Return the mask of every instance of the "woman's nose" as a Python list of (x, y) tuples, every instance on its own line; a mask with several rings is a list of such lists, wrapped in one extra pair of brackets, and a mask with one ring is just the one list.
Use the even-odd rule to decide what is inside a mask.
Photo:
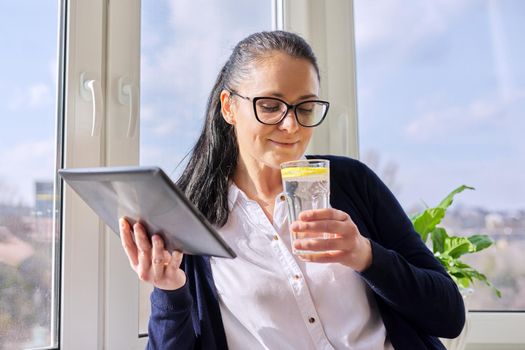
[(297, 131), (300, 126), (297, 121), (294, 111), (290, 109), (285, 117), (281, 122), (279, 126), (281, 130), (282, 129), (292, 133), (296, 131)]

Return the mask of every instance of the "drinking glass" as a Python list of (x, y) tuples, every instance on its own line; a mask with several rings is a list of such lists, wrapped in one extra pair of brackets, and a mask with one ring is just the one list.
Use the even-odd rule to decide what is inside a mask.
[[(330, 206), (329, 201), (330, 194), (329, 173), (329, 161), (321, 159), (309, 159), (286, 162), (281, 164), (281, 173), (285, 197), (287, 202), (288, 210), (288, 220), (289, 224), (297, 220), (300, 213), (306, 210), (327, 208)], [(326, 233), (312, 234), (301, 236), (297, 233), (290, 231), (291, 237), (292, 252), (295, 254), (318, 254), (319, 252), (294, 249), (294, 240), (300, 238), (321, 238), (326, 239), (331, 238), (331, 235)]]

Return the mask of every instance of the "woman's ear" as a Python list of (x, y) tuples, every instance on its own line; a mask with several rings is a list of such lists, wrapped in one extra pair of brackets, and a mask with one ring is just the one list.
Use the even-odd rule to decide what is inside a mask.
[(221, 113), (224, 119), (228, 124), (235, 125), (234, 110), (234, 105), (233, 105), (230, 92), (226, 90), (222, 90), (220, 94), (221, 109)]

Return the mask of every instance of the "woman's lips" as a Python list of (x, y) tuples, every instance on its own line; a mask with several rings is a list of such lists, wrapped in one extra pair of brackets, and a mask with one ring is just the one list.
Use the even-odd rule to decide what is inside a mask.
[(283, 147), (292, 147), (298, 143), (298, 141), (282, 141), (268, 140), (272, 143), (278, 146)]

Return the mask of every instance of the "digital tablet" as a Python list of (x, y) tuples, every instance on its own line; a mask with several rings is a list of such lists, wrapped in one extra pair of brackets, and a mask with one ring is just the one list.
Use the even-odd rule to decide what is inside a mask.
[(160, 167), (111, 167), (62, 169), (57, 172), (65, 181), (94, 211), (115, 233), (119, 236), (119, 217), (125, 217), (132, 226), (137, 221), (144, 225), (150, 237), (154, 234), (159, 234), (164, 240), (166, 249), (171, 252), (175, 250), (181, 251), (186, 254), (234, 258), (235, 253), (206, 219), (175, 185)]

